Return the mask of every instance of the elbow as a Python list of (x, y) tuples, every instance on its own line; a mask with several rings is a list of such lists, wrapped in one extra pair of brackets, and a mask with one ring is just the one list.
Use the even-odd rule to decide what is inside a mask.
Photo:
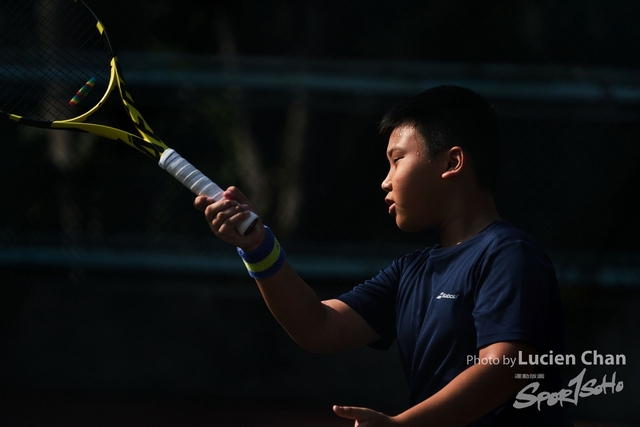
[(301, 333), (295, 335), (289, 334), (295, 343), (304, 351), (314, 354), (336, 354), (346, 349), (340, 346), (340, 340), (336, 339), (334, 334), (321, 327), (319, 327), (301, 334)]
[(294, 342), (302, 349), (310, 353), (317, 354), (322, 354), (331, 353), (332, 334), (329, 327), (329, 315), (325, 306), (322, 304), (322, 310), (317, 312), (312, 321), (302, 322), (297, 322), (285, 329)]

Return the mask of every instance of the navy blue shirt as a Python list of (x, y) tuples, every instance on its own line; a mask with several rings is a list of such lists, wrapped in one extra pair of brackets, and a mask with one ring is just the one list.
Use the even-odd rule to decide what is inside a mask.
[[(437, 392), (464, 370), (473, 364), (480, 348), (502, 341), (522, 341), (533, 345), (539, 353), (548, 353), (550, 349), (556, 354), (564, 352), (564, 337), (560, 296), (555, 272), (550, 261), (532, 237), (502, 219), (492, 223), (476, 236), (456, 246), (446, 247), (439, 245), (412, 253), (398, 259), (376, 276), (338, 298), (360, 314), (382, 337), (373, 347), (387, 348), (397, 339), (403, 369), (410, 388), (410, 402), (412, 406), (426, 399)], [(516, 413), (510, 402), (472, 425), (494, 425), (500, 417), (518, 417), (525, 412)], [(559, 389), (561, 380), (554, 366), (541, 372), (545, 389)]]

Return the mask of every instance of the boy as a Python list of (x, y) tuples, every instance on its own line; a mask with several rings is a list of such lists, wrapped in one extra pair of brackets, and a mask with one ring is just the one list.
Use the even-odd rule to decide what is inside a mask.
[(355, 426), (530, 426), (571, 426), (557, 405), (515, 409), (514, 396), (527, 384), (530, 373), (541, 379), (540, 391), (560, 389), (558, 373), (550, 366), (517, 365), (516, 360), (527, 360), (532, 353), (564, 352), (561, 307), (557, 281), (551, 263), (533, 239), (500, 218), (493, 199), (493, 189), (496, 182), (499, 149), (497, 117), (486, 101), (468, 89), (441, 85), (410, 99), (385, 115), (380, 129), (388, 138), (387, 155), (391, 169), (382, 184), (389, 210), (401, 231), (414, 232), (438, 228), (441, 244), (403, 256), (370, 280), (335, 299), (322, 301), (286, 262), (285, 254), (269, 229), (261, 225), (244, 237), (235, 232), (235, 225), (247, 216), (251, 205), (238, 189), (229, 187), (222, 202), (198, 196), (194, 206), (203, 211), (214, 234), (237, 247), (273, 315), (299, 345), (312, 352), (337, 352), (363, 345), (386, 348), (397, 338), (403, 368), (410, 387), (411, 408), (393, 417), (365, 408), (334, 406), (336, 415), (355, 420)]

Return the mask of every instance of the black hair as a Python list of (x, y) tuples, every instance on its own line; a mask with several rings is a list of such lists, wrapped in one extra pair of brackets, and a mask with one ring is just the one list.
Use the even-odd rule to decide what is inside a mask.
[(406, 100), (388, 112), (382, 119), (379, 127), (380, 133), (388, 138), (395, 128), (406, 126), (410, 126), (417, 130), (425, 142), (428, 154), (433, 157), (443, 150), (457, 145), (463, 148), (469, 155), (474, 163), (477, 183), (483, 188), (494, 191), (497, 182), (500, 148), (498, 119), (496, 111), (485, 99), (469, 89), (456, 86), (438, 86)]

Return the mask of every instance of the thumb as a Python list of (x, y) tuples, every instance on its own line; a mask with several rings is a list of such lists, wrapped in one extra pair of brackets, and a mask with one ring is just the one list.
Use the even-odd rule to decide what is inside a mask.
[(249, 203), (249, 199), (236, 187), (232, 186), (228, 188), (223, 192), (223, 196), (228, 199), (235, 200), (240, 203), (245, 203), (243, 204)]
[(373, 417), (377, 414), (376, 412), (366, 408), (354, 407), (343, 406), (339, 406), (335, 405), (333, 409), (336, 414), (341, 417), (354, 420), (364, 421), (368, 420)]

